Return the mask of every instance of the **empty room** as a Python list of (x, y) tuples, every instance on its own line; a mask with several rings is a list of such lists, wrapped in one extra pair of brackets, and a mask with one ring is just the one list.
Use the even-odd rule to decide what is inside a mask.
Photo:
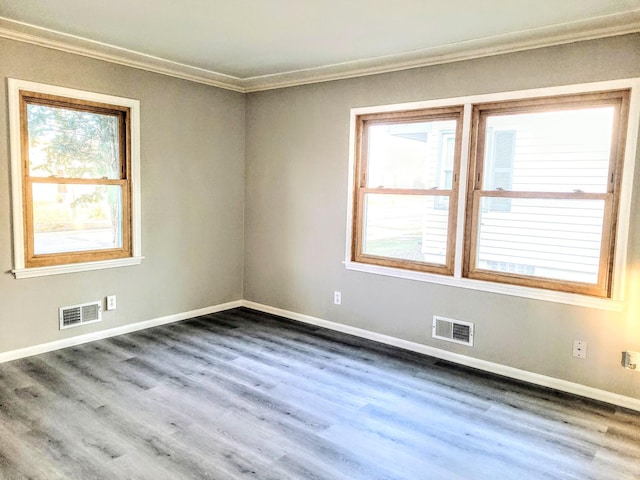
[(300, 0), (168, 1), (0, 0), (0, 479), (196, 479), (349, 480), (640, 479), (640, 32), (640, 0), (503, 0), (438, 2), (411, 0)]

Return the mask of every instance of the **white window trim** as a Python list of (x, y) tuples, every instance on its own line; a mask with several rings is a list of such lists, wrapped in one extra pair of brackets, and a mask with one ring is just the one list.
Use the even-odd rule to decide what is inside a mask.
[[(401, 278), (533, 299), (613, 311), (622, 311), (624, 304), (624, 294), (626, 286), (626, 266), (628, 249), (632, 191), (638, 135), (640, 124), (640, 78), (626, 79), (479, 95), (388, 105), (352, 108), (350, 113), (349, 169), (345, 259), (345, 267), (350, 270)], [(606, 299), (571, 293), (476, 280), (462, 277), (463, 243), (468, 171), (471, 112), (472, 104), (603, 91), (631, 88), (622, 182), (620, 190), (612, 298)], [(448, 276), (360, 263), (352, 262), (352, 237), (354, 217), (353, 213), (356, 116), (366, 114), (442, 107), (464, 104), (464, 111), (459, 193), (454, 276)]]
[[(141, 248), (141, 200), (140, 177), (140, 104), (138, 100), (56, 86), (8, 78), (9, 120), (11, 156), (11, 174), (14, 265), (12, 272), (16, 279), (53, 275), (133, 265), (140, 264), (143, 259)], [(20, 136), (19, 95), (20, 90), (67, 97), (128, 107), (130, 111), (131, 156), (130, 160), (131, 186), (132, 196), (131, 200), (132, 218), (132, 256), (128, 258), (54, 266), (25, 268), (24, 233), (22, 169), (22, 157)]]

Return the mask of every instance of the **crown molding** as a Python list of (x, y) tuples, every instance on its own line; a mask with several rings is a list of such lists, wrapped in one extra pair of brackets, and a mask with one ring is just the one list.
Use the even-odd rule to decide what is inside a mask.
[(238, 92), (245, 93), (243, 81), (239, 78), (184, 64), (91, 40), (0, 17), (0, 37), (19, 41), (109, 62), (148, 71), (191, 81)]
[(248, 93), (399, 71), (534, 49), (640, 32), (640, 9), (621, 13), (466, 41), (398, 54), (275, 74), (240, 78), (184, 64), (138, 52), (0, 17), (0, 37), (41, 46), (191, 81), (241, 93)]
[(546, 47), (640, 32), (640, 9), (628, 12), (583, 20), (460, 42), (398, 54), (278, 74), (244, 78), (243, 82), (246, 92), (254, 92), (386, 73), (467, 60)]

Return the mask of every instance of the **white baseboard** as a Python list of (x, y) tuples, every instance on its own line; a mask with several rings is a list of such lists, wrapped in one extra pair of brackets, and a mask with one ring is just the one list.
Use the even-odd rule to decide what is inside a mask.
[(640, 411), (640, 399), (621, 395), (579, 384), (475, 358), (413, 342), (322, 319), (277, 308), (266, 305), (244, 300), (241, 305), (249, 308), (309, 324), (318, 326), (408, 350), (484, 371), (569, 393), (638, 411)]
[(621, 395), (583, 385), (459, 354), (417, 343), (326, 320), (246, 300), (240, 300), (167, 316), (55, 341), (5, 352), (0, 352), (0, 363), (18, 359), (137, 331), (243, 306), (252, 309), (276, 315), (293, 320), (337, 331), (441, 359), (515, 379), (627, 408), (640, 412), (640, 399)]
[(157, 318), (113, 328), (67, 338), (33, 346), (0, 353), (0, 363), (6, 362), (35, 355), (82, 344), (94, 341), (171, 323), (199, 316), (226, 310), (242, 306), (244, 302), (239, 300), (204, 308)]

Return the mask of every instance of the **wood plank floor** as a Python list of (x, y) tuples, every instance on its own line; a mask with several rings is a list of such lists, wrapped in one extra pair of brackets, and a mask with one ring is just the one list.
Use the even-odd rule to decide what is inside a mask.
[(493, 479), (640, 479), (640, 413), (497, 377), (357, 338), (241, 308), (11, 362), (0, 365), (0, 479), (232, 479)]

